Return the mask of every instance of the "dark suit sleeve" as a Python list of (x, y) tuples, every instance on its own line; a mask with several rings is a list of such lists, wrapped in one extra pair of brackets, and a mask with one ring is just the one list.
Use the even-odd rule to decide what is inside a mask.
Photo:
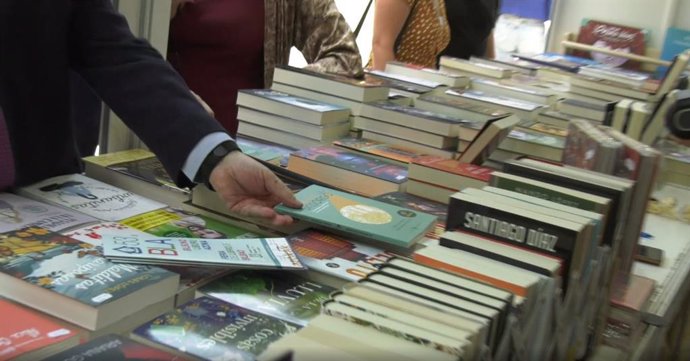
[(196, 144), (206, 135), (223, 130), (217, 121), (209, 116), (193, 97), (182, 79), (150, 44), (133, 36), (124, 17), (114, 10), (109, 0), (73, 0), (69, 33), (70, 65), (85, 78), (104, 101), (144, 142), (156, 154), (179, 185), (189, 185), (190, 181), (184, 176), (181, 169), (187, 157)]

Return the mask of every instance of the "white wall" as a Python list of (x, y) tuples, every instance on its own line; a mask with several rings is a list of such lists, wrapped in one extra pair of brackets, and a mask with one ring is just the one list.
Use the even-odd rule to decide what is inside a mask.
[(647, 46), (658, 49), (662, 46), (666, 28), (670, 26), (690, 28), (690, 0), (556, 0), (552, 32), (547, 49), (553, 51), (560, 51), (560, 43), (565, 32), (577, 32), (582, 18), (590, 18), (595, 19), (650, 29), (650, 38)]

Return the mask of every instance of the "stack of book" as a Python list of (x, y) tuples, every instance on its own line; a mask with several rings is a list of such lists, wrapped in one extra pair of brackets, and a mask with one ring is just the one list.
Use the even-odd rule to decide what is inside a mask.
[(457, 147), (458, 137), (462, 125), (477, 122), (460, 117), (436, 112), (416, 107), (400, 105), (387, 101), (363, 104), (360, 116), (355, 116), (353, 120), (353, 127), (362, 130), (362, 137), (368, 139), (405, 147), (424, 153), (452, 158)]
[(502, 338), (508, 333), (504, 331), (513, 299), (513, 294), (488, 285), (422, 265), (406, 258), (393, 257), (377, 270), (358, 282), (346, 286), (323, 303), (322, 314), (311, 320), (309, 324), (294, 334), (271, 345), (259, 359), (267, 359), (288, 349), (292, 350), (299, 359), (315, 359), (315, 352), (327, 352), (332, 356), (337, 355), (342, 359), (360, 359), (439, 360), (476, 359), (501, 342)]
[(490, 64), (486, 62), (477, 61), (472, 59), (468, 60), (464, 59), (447, 56), (442, 56), (439, 62), (441, 71), (469, 76), (481, 76), (500, 79), (509, 78), (514, 74), (514, 70), (507, 66), (500, 64)]
[(407, 183), (407, 166), (394, 163), (390, 161), (340, 147), (330, 146), (321, 146), (302, 149), (291, 153), (287, 167), (291, 171), (337, 188), (371, 197), (393, 191), (404, 191)]
[(389, 99), (389, 85), (384, 81), (366, 75), (363, 79), (355, 79), (332, 74), (325, 74), (288, 66), (277, 66), (274, 75), (272, 89), (278, 91), (305, 98), (349, 108), (353, 115), (359, 115), (362, 103)]
[(352, 137), (348, 137), (334, 141), (333, 145), (354, 151), (360, 152), (364, 154), (392, 162), (402, 166), (407, 166), (410, 161), (416, 157), (424, 155), (423, 153), (401, 146), (390, 144), (369, 139)]
[(448, 204), (451, 195), (466, 187), (479, 187), (487, 184), (490, 178), (492, 171), (491, 169), (455, 160), (430, 156), (416, 158), (410, 163), (408, 176), (409, 176), (407, 191), (408, 193), (436, 201), (441, 203)]
[(465, 90), (456, 88), (450, 88), (439, 95), (452, 98), (456, 97), (475, 105), (500, 109), (518, 116), (522, 120), (534, 120), (539, 112), (546, 110), (546, 106), (541, 104), (501, 95), (497, 94), (469, 89)]
[(426, 81), (440, 84), (451, 87), (466, 87), (469, 83), (469, 78), (465, 76), (454, 74), (437, 69), (420, 67), (420, 66), (414, 64), (395, 61), (389, 61), (386, 65), (385, 72), (392, 74), (397, 74), (414, 78), (426, 80)]
[(262, 139), (292, 147), (299, 148), (327, 143), (331, 141), (345, 136), (349, 133), (350, 127), (349, 117), (351, 112), (345, 107), (296, 96), (273, 90), (256, 89), (258, 90), (239, 90), (237, 102), (238, 106), (239, 134)]

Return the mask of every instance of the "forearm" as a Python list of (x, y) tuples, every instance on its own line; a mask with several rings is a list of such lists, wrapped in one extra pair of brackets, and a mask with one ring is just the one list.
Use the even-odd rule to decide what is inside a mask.
[(395, 60), (395, 56), (392, 44), (388, 45), (374, 43), (372, 46), (372, 70), (385, 70), (387, 62)]

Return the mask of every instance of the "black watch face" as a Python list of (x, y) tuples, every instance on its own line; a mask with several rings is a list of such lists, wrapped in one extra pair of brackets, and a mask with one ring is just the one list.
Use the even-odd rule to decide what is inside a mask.
[(217, 146), (213, 151), (213, 155), (219, 157), (223, 157), (229, 153), (229, 152), (226, 148), (222, 146)]

